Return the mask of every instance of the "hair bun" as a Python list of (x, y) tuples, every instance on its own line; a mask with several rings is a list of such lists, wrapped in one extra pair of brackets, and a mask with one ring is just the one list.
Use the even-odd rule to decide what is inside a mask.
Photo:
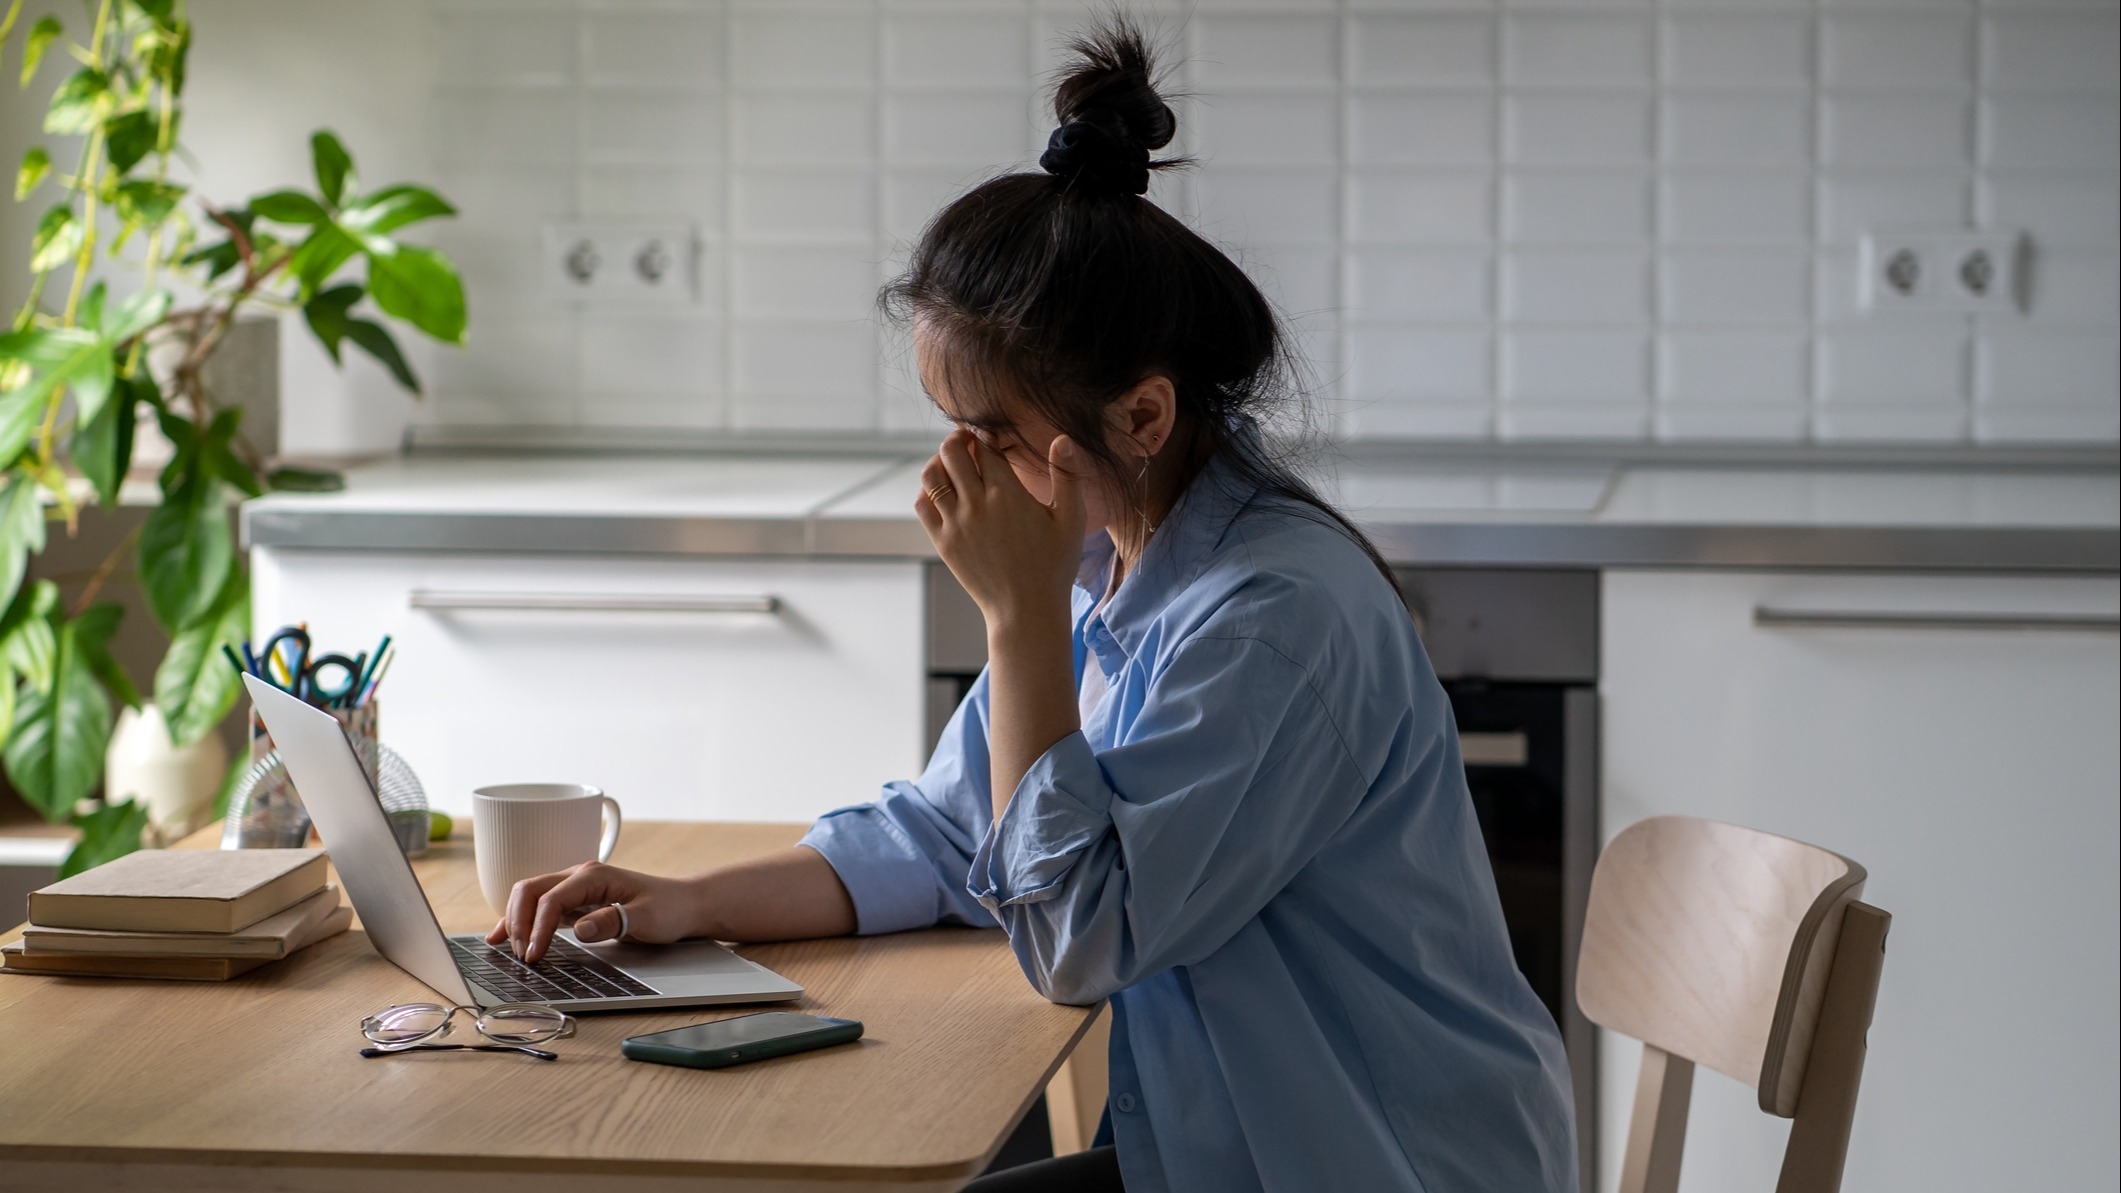
[(1145, 37), (1129, 19), (1115, 14), (1069, 41), (1070, 59), (1055, 90), (1054, 111), (1058, 123), (1038, 164), (1053, 175), (1130, 195), (1146, 193), (1150, 170), (1177, 162), (1152, 162), (1149, 153), (1170, 143), (1176, 132), (1176, 116), (1153, 85), (1154, 61)]

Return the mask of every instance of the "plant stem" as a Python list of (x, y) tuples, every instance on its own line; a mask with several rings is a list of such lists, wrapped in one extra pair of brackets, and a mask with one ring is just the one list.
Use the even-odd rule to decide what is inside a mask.
[(131, 552), (141, 533), (142, 527), (136, 525), (102, 562), (90, 578), (69, 613), (69, 618), (77, 618), (92, 605), (102, 586), (106, 583), (122, 561)]

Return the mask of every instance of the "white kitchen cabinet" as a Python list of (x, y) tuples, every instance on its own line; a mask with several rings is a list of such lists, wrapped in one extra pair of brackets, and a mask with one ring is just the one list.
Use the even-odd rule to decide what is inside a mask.
[[(1643, 817), (1673, 812), (1729, 821), (1806, 840), (1855, 858), (1870, 871), (1866, 899), (1894, 915), (1844, 1188), (1865, 1193), (1933, 1193), (1940, 1190), (2110, 1190), (2116, 1187), (2121, 978), (2121, 770), (2117, 770), (2117, 634), (2106, 629), (1935, 628), (1935, 614), (2114, 614), (2118, 587), (2113, 579), (1617, 571), (1602, 582), (1603, 828), (1607, 837)], [(1716, 1074), (1697, 1081), (1680, 1187), (1691, 1193), (1771, 1191), (1788, 1124), (1758, 1112), (1754, 1092)], [(1614, 1187), (1640, 1049), (1607, 1033), (1602, 1054), (1604, 1187)], [(1859, 628), (1802, 623), (1824, 612), (1878, 617), (1887, 623)]]
[[(923, 743), (922, 574), (918, 561), (605, 558), (259, 548), (253, 552), (256, 627), (260, 636), (285, 623), (307, 621), (320, 649), (354, 652), (393, 634), (398, 657), (378, 693), (381, 738), (410, 762), (437, 808), (467, 812), (473, 787), (515, 781), (580, 781), (604, 787), (636, 819), (803, 821), (833, 807), (873, 798), (881, 782), (918, 773)], [(544, 609), (415, 607), (547, 603)], [(691, 608), (614, 608), (643, 601)]]

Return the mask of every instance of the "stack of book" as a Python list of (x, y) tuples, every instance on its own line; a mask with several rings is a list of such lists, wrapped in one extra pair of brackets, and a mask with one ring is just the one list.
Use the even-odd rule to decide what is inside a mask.
[(28, 899), (29, 921), (20, 940), (0, 947), (0, 971), (28, 973), (224, 981), (345, 930), (353, 917), (327, 878), (325, 854), (318, 850), (160, 850), (137, 852), (32, 892)]

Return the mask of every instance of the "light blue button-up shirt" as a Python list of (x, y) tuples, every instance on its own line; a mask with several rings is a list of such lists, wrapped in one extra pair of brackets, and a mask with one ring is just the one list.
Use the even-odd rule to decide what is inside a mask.
[(877, 801), (827, 813), (806, 837), (844, 880), (865, 935), (950, 923), (1003, 927), (1032, 985), (1059, 1003), (1113, 1003), (1109, 1109), (1129, 1193), (1382, 1191), (1564, 1193), (1577, 1187), (1567, 1063), (1555, 1024), (1515, 966), (1464, 775), (1451, 709), (1396, 594), (1354, 543), (1318, 518), (1240, 483), (1218, 462), (1205, 470), (1101, 609), (1111, 546), (1097, 535), (1074, 593), (1076, 669), (1098, 668), (1106, 689), (1080, 731), (1055, 744), (1025, 776), (998, 822), (991, 814), (986, 677), (975, 683), (919, 780), (890, 783)]

